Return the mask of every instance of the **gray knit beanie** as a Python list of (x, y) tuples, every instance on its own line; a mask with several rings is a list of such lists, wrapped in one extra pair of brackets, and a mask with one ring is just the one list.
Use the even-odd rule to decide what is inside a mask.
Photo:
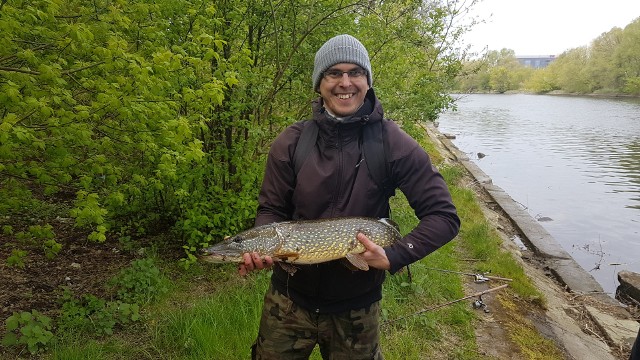
[(367, 71), (367, 77), (368, 85), (372, 86), (372, 72), (368, 52), (361, 42), (351, 35), (342, 34), (334, 37), (325, 42), (315, 55), (314, 68), (312, 78), (314, 91), (318, 91), (320, 82), (324, 72), (332, 66), (339, 63), (352, 63), (358, 65)]

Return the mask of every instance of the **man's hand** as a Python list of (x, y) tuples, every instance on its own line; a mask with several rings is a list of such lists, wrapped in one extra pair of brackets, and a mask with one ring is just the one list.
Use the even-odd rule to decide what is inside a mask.
[(368, 264), (371, 267), (383, 270), (390, 270), (390, 263), (386, 255), (385, 249), (370, 240), (362, 233), (357, 233), (357, 240), (361, 242), (367, 250), (360, 255), (365, 259)]
[(250, 272), (256, 270), (260, 270), (264, 269), (271, 268), (274, 262), (270, 256), (265, 256), (264, 258), (260, 258), (259, 254), (255, 252), (251, 253), (243, 253), (243, 263), (240, 264), (238, 268), (238, 273), (242, 276), (246, 276)]

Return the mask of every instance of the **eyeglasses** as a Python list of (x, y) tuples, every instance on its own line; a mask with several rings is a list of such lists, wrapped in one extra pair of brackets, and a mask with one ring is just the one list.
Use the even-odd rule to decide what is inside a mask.
[(330, 69), (323, 73), (324, 78), (331, 80), (339, 80), (343, 78), (343, 74), (347, 74), (349, 78), (361, 78), (367, 75), (367, 71), (363, 69), (356, 69), (347, 71), (343, 71), (336, 69)]

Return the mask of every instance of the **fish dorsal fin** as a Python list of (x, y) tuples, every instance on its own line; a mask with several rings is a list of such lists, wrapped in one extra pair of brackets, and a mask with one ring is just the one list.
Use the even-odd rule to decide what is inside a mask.
[(349, 263), (358, 269), (366, 271), (370, 269), (367, 263), (360, 253), (358, 254), (350, 253), (346, 255), (346, 259), (347, 259)]

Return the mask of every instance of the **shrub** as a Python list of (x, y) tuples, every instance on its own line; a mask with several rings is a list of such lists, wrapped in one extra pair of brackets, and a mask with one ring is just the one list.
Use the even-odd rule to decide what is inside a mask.
[(28, 350), (33, 354), (50, 344), (54, 338), (51, 328), (51, 319), (41, 314), (35, 309), (30, 312), (23, 312), (19, 313), (15, 312), (5, 321), (6, 327), (6, 332), (2, 342), (3, 346), (11, 346), (26, 345)]
[(146, 258), (133, 261), (130, 267), (122, 270), (110, 283), (117, 288), (118, 298), (124, 302), (142, 304), (156, 299), (168, 291), (168, 281), (162, 274), (152, 258)]

